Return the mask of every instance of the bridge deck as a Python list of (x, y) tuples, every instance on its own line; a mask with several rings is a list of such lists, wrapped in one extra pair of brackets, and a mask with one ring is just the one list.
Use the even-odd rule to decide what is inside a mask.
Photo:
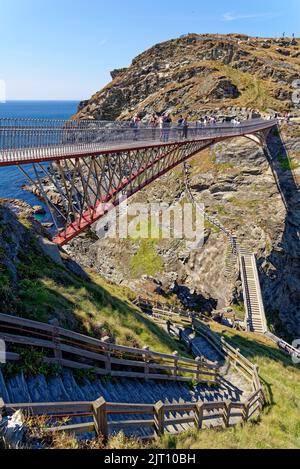
[(19, 126), (6, 124), (0, 118), (0, 166), (15, 165), (63, 159), (82, 158), (87, 156), (111, 153), (121, 153), (125, 151), (187, 143), (214, 139), (218, 140), (250, 134), (270, 128), (277, 124), (277, 120), (270, 120), (256, 119), (245, 121), (238, 125), (226, 123), (203, 126), (190, 125), (186, 139), (184, 138), (182, 129), (175, 126), (165, 129), (142, 127), (137, 130), (129, 127), (114, 129), (113, 124), (107, 124), (107, 128), (95, 126), (94, 122), (88, 122), (85, 127), (70, 126), (69, 122), (63, 123), (58, 127), (52, 127), (45, 125), (37, 126), (35, 121), (35, 125), (25, 124)]

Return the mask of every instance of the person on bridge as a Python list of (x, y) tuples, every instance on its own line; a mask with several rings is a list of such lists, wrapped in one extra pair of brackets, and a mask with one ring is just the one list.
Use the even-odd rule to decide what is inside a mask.
[(171, 118), (170, 118), (169, 114), (165, 114), (163, 117), (162, 126), (162, 141), (164, 142), (168, 142), (169, 138), (170, 127), (172, 122)]
[(185, 119), (184, 117), (182, 125), (183, 130), (182, 135), (184, 139), (187, 139), (188, 137), (188, 133), (189, 125), (186, 117)]
[(136, 142), (138, 139), (138, 135), (140, 123), (140, 119), (139, 119), (138, 115), (135, 115), (132, 120), (131, 125), (131, 126), (133, 129), (133, 138)]
[(158, 120), (157, 116), (154, 112), (150, 117), (149, 124), (152, 130), (152, 140), (155, 140), (156, 138), (156, 129), (159, 123)]
[(178, 137), (181, 138), (182, 136), (182, 128), (183, 120), (184, 120), (182, 115), (180, 115), (178, 120), (177, 123), (178, 133)]

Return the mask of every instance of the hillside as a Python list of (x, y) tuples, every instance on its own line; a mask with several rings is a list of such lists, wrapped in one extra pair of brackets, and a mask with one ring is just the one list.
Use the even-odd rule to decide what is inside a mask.
[(177, 436), (169, 435), (159, 442), (159, 448), (196, 449), (235, 449), (272, 449), (300, 449), (300, 409), (299, 405), (300, 383), (299, 365), (295, 367), (288, 356), (278, 350), (266, 339), (252, 334), (242, 333), (226, 328), (214, 324), (213, 328), (218, 332), (223, 332), (226, 339), (233, 345), (240, 348), (241, 352), (253, 362), (259, 365), (261, 380), (264, 386), (267, 404), (260, 418), (249, 424), (220, 431), (214, 430), (208, 430), (204, 432), (198, 432), (193, 431)]
[(146, 344), (151, 348), (163, 352), (172, 352), (179, 347), (178, 341), (173, 340), (159, 328), (142, 315), (140, 311), (131, 304), (129, 300), (134, 298), (134, 294), (127, 289), (113, 285), (105, 281), (98, 275), (91, 271), (85, 271), (63, 253), (59, 263), (54, 262), (53, 258), (48, 257), (40, 246), (41, 229), (32, 216), (31, 208), (22, 202), (2, 201), (0, 208), (0, 304), (1, 312), (44, 322), (57, 319), (60, 326), (99, 338), (107, 336), (121, 344), (131, 346), (142, 346)]
[[(197, 201), (204, 204), (207, 213), (218, 218), (226, 228), (236, 233), (239, 240), (253, 251), (257, 256), (263, 296), (269, 327), (289, 341), (300, 334), (300, 284), (298, 280), (300, 273), (298, 231), (300, 223), (299, 202), (300, 151), (298, 135), (299, 125), (283, 126), (279, 136), (277, 129), (268, 139), (268, 146), (272, 156), (270, 162), (262, 149), (253, 142), (241, 138), (217, 145), (209, 151), (201, 152), (190, 161), (190, 186)], [(241, 283), (237, 272), (233, 269), (230, 276), (226, 275), (226, 258), (229, 248), (228, 241), (221, 232), (206, 223), (203, 247), (190, 251), (183, 240), (163, 240), (159, 239), (139, 240), (108, 239), (96, 240), (95, 236), (86, 235), (73, 240), (67, 250), (81, 265), (90, 266), (103, 276), (111, 281), (125, 285), (142, 295), (160, 292), (178, 300), (192, 309), (197, 308), (205, 312), (215, 308), (220, 309), (230, 305), (238, 311), (242, 311)], [(185, 203), (186, 199), (182, 168), (178, 167), (133, 197), (131, 202), (164, 202), (171, 206), (178, 202)]]
[(284, 111), (294, 108), (290, 97), (293, 91), (292, 82), (299, 77), (300, 67), (300, 43), (298, 39), (255, 38), (242, 35), (204, 35), (191, 34), (158, 44), (136, 57), (128, 68), (117, 69), (111, 72), (112, 81), (88, 100), (81, 103), (77, 117), (109, 120), (129, 118), (136, 113), (143, 115), (153, 112), (170, 112), (175, 116), (185, 112), (191, 117), (196, 117), (200, 111), (225, 109), (231, 107), (242, 109), (246, 113), (255, 110), (266, 111), (271, 108), (277, 111)]

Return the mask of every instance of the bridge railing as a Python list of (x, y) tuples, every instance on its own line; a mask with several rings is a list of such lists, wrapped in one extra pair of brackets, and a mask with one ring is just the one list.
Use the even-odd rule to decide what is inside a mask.
[(138, 142), (147, 143), (167, 143), (200, 140), (221, 137), (237, 136), (267, 128), (275, 125), (276, 121), (257, 119), (241, 122), (238, 126), (231, 123), (221, 123), (206, 125), (190, 123), (186, 133), (183, 128), (173, 124), (162, 128), (158, 126), (150, 127), (146, 123), (134, 128), (130, 122), (79, 121), (65, 121), (13, 119), (0, 119), (0, 161), (12, 161), (21, 159), (44, 158), (99, 151), (112, 148), (117, 145), (130, 145), (135, 146)]

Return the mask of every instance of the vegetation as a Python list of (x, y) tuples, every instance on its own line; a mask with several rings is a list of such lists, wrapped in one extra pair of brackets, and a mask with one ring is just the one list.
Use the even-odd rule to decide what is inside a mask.
[[(0, 303), (1, 311), (44, 322), (56, 318), (60, 326), (90, 335), (99, 338), (109, 335), (119, 343), (130, 346), (142, 346), (147, 345), (152, 349), (168, 353), (180, 348), (178, 341), (173, 339), (141, 313), (139, 309), (130, 302), (136, 297), (131, 291), (123, 287), (110, 284), (92, 271), (88, 272), (87, 279), (79, 277), (63, 266), (56, 264), (48, 257), (43, 254), (32, 233), (28, 228), (23, 228), (24, 236), (19, 248), (17, 264), (17, 275), (13, 276), (9, 269), (9, 265), (5, 258), (0, 257)], [(156, 269), (161, 266), (146, 248), (144, 258)], [(0, 246), (3, 240), (2, 234), (0, 234)]]
[(279, 154), (278, 157), (278, 161), (279, 159), (280, 166), (283, 171), (288, 171), (296, 169), (300, 166), (298, 162), (294, 161), (288, 156), (284, 156)]
[(244, 320), (245, 318), (245, 307), (243, 302), (240, 302), (236, 304), (233, 304), (230, 306), (233, 310), (237, 318)]
[(260, 376), (264, 387), (267, 403), (261, 417), (243, 426), (238, 426), (221, 430), (213, 429), (198, 432), (194, 430), (177, 435), (165, 435), (158, 444), (160, 448), (254, 448), (258, 449), (279, 448), (300, 448), (300, 404), (299, 400), (300, 390), (300, 379), (299, 366), (293, 365), (290, 357), (279, 350), (264, 337), (236, 331), (214, 323), (212, 327), (218, 332), (224, 331), (226, 339), (234, 346), (240, 348), (241, 352), (253, 362), (258, 364), (260, 369)]
[(164, 265), (162, 259), (155, 249), (155, 240), (148, 239), (144, 239), (140, 241), (140, 245), (138, 250), (132, 258), (130, 262), (131, 273), (133, 277), (139, 277), (142, 275), (147, 275), (151, 276), (155, 275), (163, 270)]
[(236, 101), (236, 105), (258, 109), (264, 111), (271, 107), (276, 106), (276, 102), (271, 95), (271, 83), (267, 83), (262, 80), (258, 79), (255, 75), (235, 69), (229, 66), (223, 66), (221, 69), (224, 74), (228, 77), (239, 90), (242, 90), (242, 94)]
[(21, 360), (17, 362), (8, 362), (4, 365), (1, 368), (6, 378), (7, 379), (17, 374), (18, 373), (23, 372), (25, 376), (31, 376), (39, 374), (46, 376), (59, 376), (62, 371), (61, 365), (55, 364), (49, 364), (43, 362), (43, 357), (48, 355), (43, 349), (38, 350), (32, 347), (27, 347), (15, 346), (11, 349), (20, 355)]

